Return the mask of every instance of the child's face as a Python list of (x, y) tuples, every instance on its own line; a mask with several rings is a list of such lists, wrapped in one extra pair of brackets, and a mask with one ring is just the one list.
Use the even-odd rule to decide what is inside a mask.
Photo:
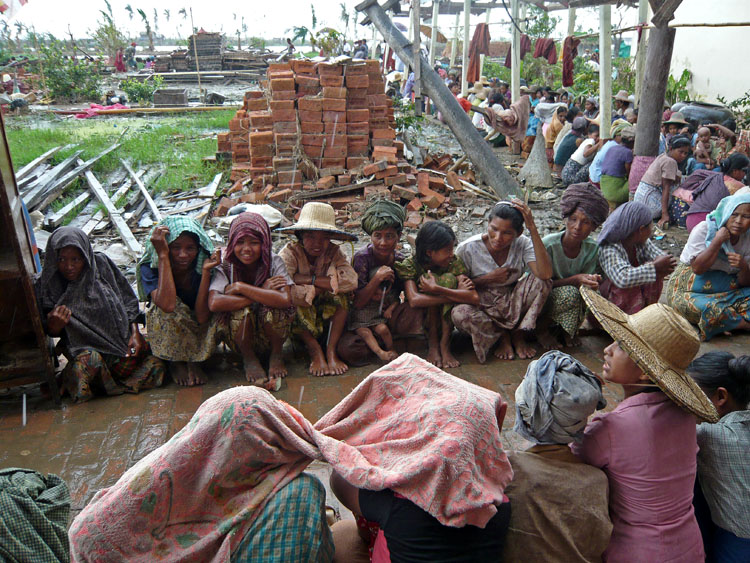
[(457, 96), (460, 91), (460, 86), (457, 84), (453, 84), (450, 89), (453, 94)]
[(672, 135), (676, 135), (678, 133), (679, 127), (678, 125), (674, 124), (669, 124), (667, 128), (667, 130), (668, 134)]
[(169, 250), (170, 262), (173, 269), (179, 271), (185, 271), (190, 269), (197, 256), (199, 251), (199, 247), (194, 237), (190, 234), (186, 233), (181, 233), (169, 246)]
[(239, 261), (245, 266), (250, 266), (257, 262), (261, 258), (262, 244), (259, 239), (249, 236), (243, 236), (236, 242), (234, 249), (234, 254)]
[(702, 131), (698, 133), (698, 141), (706, 145), (710, 143), (710, 131), (703, 131), (702, 129)]
[(614, 342), (604, 350), (604, 363), (602, 369), (602, 375), (605, 380), (623, 385), (636, 384), (646, 381), (648, 381), (642, 370), (636, 364), (619, 345), (617, 342)]
[(323, 231), (305, 231), (301, 234), (302, 244), (306, 254), (311, 257), (316, 258), (322, 255), (327, 249), (330, 242), (330, 235)]
[(561, 112), (557, 114), (557, 116), (558, 120), (562, 123), (565, 123), (566, 119), (566, 113), (568, 112)]
[(454, 256), (454, 252), (455, 242), (451, 242), (450, 244), (440, 249), (432, 251), (427, 251), (427, 255), (433, 266), (440, 268), (445, 268), (449, 266)]

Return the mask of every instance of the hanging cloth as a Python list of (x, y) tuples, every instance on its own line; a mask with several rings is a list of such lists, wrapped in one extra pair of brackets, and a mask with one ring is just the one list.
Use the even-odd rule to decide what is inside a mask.
[(480, 68), (481, 54), (488, 55), (489, 53), (490, 35), (487, 23), (481, 23), (476, 26), (475, 31), (469, 46), (469, 61), (467, 71), (467, 82), (476, 82), (480, 77), (482, 69)]
[(581, 40), (571, 36), (565, 38), (563, 43), (562, 62), (562, 83), (563, 87), (571, 87), (574, 83), (574, 79), (573, 75), (574, 67), (574, 59), (577, 54), (577, 50)]
[(549, 64), (555, 64), (557, 61), (557, 53), (554, 40), (546, 38), (539, 38), (536, 42), (533, 57), (535, 58), (540, 57), (545, 58)]
[[(522, 60), (527, 52), (531, 51), (531, 43), (530, 38), (525, 34), (520, 35), (520, 60)], [(507, 53), (505, 62), (504, 66), (508, 68), (512, 68), (512, 49), (509, 49)]]

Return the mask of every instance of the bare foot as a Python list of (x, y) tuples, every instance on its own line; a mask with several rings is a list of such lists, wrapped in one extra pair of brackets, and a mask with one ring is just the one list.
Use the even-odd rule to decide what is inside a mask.
[(283, 378), (287, 376), (288, 372), (284, 362), (281, 354), (277, 354), (272, 352), (269, 359), (269, 366), (268, 375), (269, 379)]
[(392, 361), (398, 358), (398, 354), (394, 351), (389, 351), (380, 349), (380, 352), (376, 352), (376, 356), (377, 355), (381, 361), (388, 362)]
[(460, 362), (452, 355), (449, 346), (441, 347), (442, 365), (443, 368), (454, 368), (460, 366)]
[(430, 364), (431, 363), (437, 367), (442, 367), (442, 358), (438, 346), (431, 346), (428, 351), (427, 360)]
[(169, 366), (170, 370), (170, 374), (173, 380), (179, 385), (184, 386), (188, 386), (192, 384), (190, 375), (188, 371), (188, 368), (185, 362), (170, 362)]
[(502, 335), (496, 347), (494, 352), (494, 356), (499, 359), (507, 360), (511, 360), (515, 358), (514, 352), (509, 333), (506, 330)]
[(520, 331), (515, 331), (512, 335), (512, 344), (519, 359), (528, 359), (534, 357), (537, 352), (535, 348), (526, 342), (525, 335)]
[(536, 337), (543, 350), (549, 350), (556, 349), (559, 345), (558, 341), (548, 330), (544, 329), (545, 330), (537, 330)]
[(252, 385), (260, 385), (266, 378), (266, 373), (255, 356), (249, 356), (244, 358), (243, 359), (243, 364), (246, 380)]
[(321, 350), (311, 354), (311, 360), (309, 368), (309, 373), (317, 377), (320, 377), (328, 374), (329, 370), (329, 367)]
[(340, 375), (344, 373), (348, 370), (348, 365), (339, 359), (334, 350), (329, 350), (327, 354), (328, 375)]
[(263, 387), (269, 391), (278, 391), (281, 389), (282, 381), (282, 377), (271, 377), (269, 371), (269, 376), (263, 384)]
[(564, 333), (564, 343), (565, 347), (580, 347), (582, 343), (580, 339), (576, 334), (576, 336), (572, 336), (567, 333)]
[(201, 367), (199, 363), (195, 362), (187, 362), (187, 368), (189, 377), (189, 381), (188, 385), (192, 386), (195, 385), (201, 385), (205, 384), (207, 380), (206, 376)]

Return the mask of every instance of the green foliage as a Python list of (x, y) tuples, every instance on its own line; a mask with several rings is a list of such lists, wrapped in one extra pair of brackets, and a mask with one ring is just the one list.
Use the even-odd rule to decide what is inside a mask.
[(343, 37), (341, 33), (331, 28), (324, 28), (316, 34), (311, 33), (311, 43), (314, 48), (319, 48), (322, 52), (323, 56), (331, 56), (338, 53)]
[(132, 103), (137, 103), (140, 105), (145, 105), (153, 102), (154, 91), (163, 87), (164, 81), (163, 76), (154, 76), (141, 81), (134, 78), (125, 80), (120, 83), (120, 88), (126, 93), (128, 100)]
[(50, 96), (56, 101), (76, 103), (84, 101), (99, 101), (101, 93), (99, 87), (100, 82), (98, 62), (80, 61), (74, 58), (69, 58), (64, 55), (64, 44), (50, 36), (50, 40), (45, 44), (39, 45), (41, 59)]
[(552, 34), (561, 19), (557, 17), (551, 17), (549, 13), (534, 5), (528, 5), (526, 34), (531, 38), (547, 38)]
[(401, 98), (394, 98), (394, 111), (397, 133), (403, 133), (409, 129), (419, 133), (422, 129), (422, 124), (424, 120), (424, 115), (418, 117), (415, 112), (415, 104), (408, 100)]
[(724, 97), (720, 96), (717, 97), (718, 101), (729, 109), (734, 113), (737, 129), (750, 129), (750, 89), (741, 96), (741, 97), (731, 101), (727, 101)]
[(504, 67), (504, 63), (490, 60), (489, 57), (485, 57), (483, 69), (481, 74), (488, 78), (497, 78), (504, 82), (510, 84), (511, 80), (511, 69)]
[(692, 77), (692, 73), (688, 69), (684, 69), (679, 79), (675, 79), (672, 75), (669, 76), (667, 82), (667, 86), (665, 98), (667, 103), (671, 105), (679, 101), (689, 101), (690, 99), (687, 86)]
[(100, 10), (100, 17), (97, 23), (97, 28), (90, 34), (96, 47), (98, 52), (108, 57), (114, 58), (117, 49), (126, 45), (126, 39), (123, 33), (116, 26), (111, 6), (108, 0), (105, 0), (106, 10)]
[(259, 49), (265, 49), (266, 45), (266, 41), (265, 39), (261, 37), (254, 36), (249, 38), (249, 43), (251, 47)]

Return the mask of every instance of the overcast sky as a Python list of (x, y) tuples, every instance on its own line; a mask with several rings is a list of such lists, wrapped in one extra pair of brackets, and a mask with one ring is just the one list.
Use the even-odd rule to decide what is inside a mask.
[[(143, 7), (153, 24), (153, 5), (158, 4), (158, 31), (169, 37), (187, 37), (190, 32), (189, 9), (192, 5), (194, 25), (210, 31), (220, 31), (233, 35), (240, 25), (239, 21), (244, 16), (248, 36), (283, 37), (293, 25), (311, 27), (311, 0), (253, 0), (242, 2), (221, 0), (210, 2), (186, 2), (182, 0), (161, 0), (154, 2), (111, 0), (116, 25), (135, 38), (144, 28), (137, 13), (131, 21), (125, 7), (129, 3), (134, 9)], [(37, 32), (50, 32), (59, 37), (67, 36), (68, 25), (76, 37), (84, 36), (97, 27), (101, 9), (105, 8), (104, 0), (70, 0), (62, 4), (59, 0), (29, 0), (26, 5), (17, 10), (14, 19), (35, 28)], [(333, 0), (315, 1), (315, 10), (319, 27), (329, 26), (340, 29), (342, 25), (340, 2)], [(578, 10), (578, 21), (584, 29), (598, 29), (597, 10)], [(622, 20), (623, 25), (636, 24), (637, 10), (614, 9), (612, 18), (614, 27)], [(490, 25), (490, 34), (495, 39), (508, 38), (510, 31), (509, 25)], [(449, 28), (454, 25), (454, 16), (444, 15), (439, 19), (439, 27), (450, 37)], [(491, 11), (491, 23), (508, 21), (504, 9), (498, 8)], [(370, 29), (352, 25), (349, 34), (370, 38), (372, 33)], [(567, 12), (556, 12), (562, 19), (557, 31), (559, 38), (566, 34)], [(354, 16), (357, 1), (345, 0), (348, 11)], [(188, 8), (188, 20), (177, 13), (183, 7)], [(484, 16), (472, 17), (472, 25), (485, 21)], [(165, 9), (170, 11), (169, 22), (164, 14)], [(431, 2), (423, 1), (424, 6), (430, 6)]]

